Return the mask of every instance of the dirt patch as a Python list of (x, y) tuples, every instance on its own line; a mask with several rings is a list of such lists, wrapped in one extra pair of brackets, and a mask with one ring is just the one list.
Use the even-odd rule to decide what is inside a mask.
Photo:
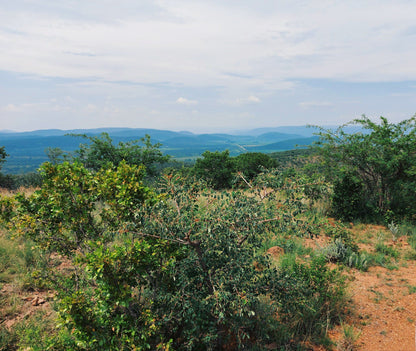
[(54, 297), (53, 291), (44, 291), (30, 292), (16, 291), (15, 287), (11, 284), (4, 284), (0, 293), (2, 296), (13, 296), (15, 300), (15, 311), (10, 311), (0, 310), (0, 316), (4, 316), (0, 320), (0, 327), (4, 327), (10, 329), (17, 323), (26, 319), (38, 311), (44, 311), (47, 317), (53, 312), (51, 304)]
[(414, 350), (415, 346), (416, 293), (416, 266), (415, 262), (409, 262), (407, 267), (402, 267), (398, 270), (390, 270), (380, 267), (370, 268), (368, 272), (354, 272), (351, 284), (352, 299), (356, 314), (355, 325), (362, 331), (358, 342), (361, 350), (384, 350), (397, 351)]

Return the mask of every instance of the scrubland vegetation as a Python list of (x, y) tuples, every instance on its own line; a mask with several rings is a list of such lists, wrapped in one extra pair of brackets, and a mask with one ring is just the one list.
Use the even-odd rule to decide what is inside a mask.
[[(364, 117), (356, 122), (364, 128), (363, 133), (345, 134), (342, 128), (335, 131), (320, 130), (321, 141), (300, 161), (297, 154), (285, 162), (279, 162), (267, 155), (254, 153), (231, 157), (228, 152), (205, 152), (192, 168), (172, 163), (161, 172), (161, 165), (169, 161), (148, 138), (139, 143), (113, 145), (108, 135), (92, 138), (74, 154), (64, 156), (57, 149), (50, 161), (40, 168), (41, 186), (30, 191), (6, 192), (1, 194), (0, 279), (1, 301), (0, 350), (309, 350), (316, 344), (328, 349), (354, 350), (359, 334), (349, 322), (355, 311), (348, 290), (347, 272), (351, 270), (367, 271), (372, 265), (396, 269), (400, 260), (416, 260), (415, 204), (416, 162), (415, 117), (395, 125), (383, 118), (377, 125)], [(376, 235), (358, 236), (351, 228), (370, 222), (385, 225), (385, 230)], [(330, 339), (329, 332), (336, 325), (341, 326), (343, 337), (337, 343)], [(388, 244), (398, 242), (400, 237), (406, 237), (411, 246), (405, 251)], [(34, 293), (39, 298), (25, 305), (24, 295)], [(371, 250), (364, 247), (370, 243), (374, 244)]]

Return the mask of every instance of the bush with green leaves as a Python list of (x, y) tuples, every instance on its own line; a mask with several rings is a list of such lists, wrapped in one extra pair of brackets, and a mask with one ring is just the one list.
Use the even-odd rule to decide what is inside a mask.
[(211, 186), (215, 189), (226, 189), (232, 187), (232, 183), (235, 177), (234, 173), (236, 168), (234, 160), (230, 156), (229, 151), (227, 150), (221, 152), (217, 151), (214, 152), (206, 151), (202, 154), (202, 158), (198, 158), (194, 166), (194, 172), (195, 176), (206, 181)]
[(249, 181), (253, 180), (256, 176), (265, 170), (270, 169), (276, 168), (278, 166), (278, 162), (266, 154), (258, 152), (247, 152), (249, 153), (244, 153), (237, 156), (234, 159), (236, 171), (241, 172), (245, 179)]
[[(279, 347), (290, 347), (308, 338), (321, 337), (336, 315), (342, 313), (345, 300), (344, 286), (338, 273), (327, 268), (322, 260), (313, 258), (310, 263), (295, 262), (276, 268), (269, 256), (262, 253), (265, 236), (271, 233), (281, 234), (307, 231), (307, 226), (301, 219), (306, 208), (302, 201), (303, 187), (275, 173), (263, 178), (261, 187), (220, 192), (207, 188), (205, 184), (170, 173), (162, 178), (157, 192), (143, 185), (144, 169), (122, 162), (118, 165), (92, 172), (79, 163), (45, 164), (42, 169), (44, 180), (43, 187), (28, 197), (19, 194), (11, 203), (8, 218), (15, 231), (30, 238), (43, 250), (58, 253), (72, 263), (72, 270), (65, 272), (56, 272), (50, 278), (57, 292), (57, 306), (62, 328), (50, 347), (83, 350), (151, 350), (172, 348), (178, 350), (215, 350), (227, 347), (237, 349), (263, 349), (272, 342)], [(286, 193), (284, 199), (279, 198), (282, 185)]]
[(167, 162), (170, 157), (163, 154), (160, 150), (161, 143), (152, 144), (149, 134), (142, 138), (136, 140), (114, 144), (112, 139), (108, 133), (103, 132), (98, 136), (89, 136), (85, 134), (70, 134), (71, 136), (86, 139), (89, 143), (81, 143), (79, 149), (72, 154), (63, 151), (58, 148), (49, 148), (46, 151), (51, 163), (55, 165), (67, 161), (73, 161), (81, 163), (88, 169), (96, 171), (111, 164), (117, 166), (123, 161), (128, 164), (137, 166), (141, 165), (145, 165), (147, 175), (154, 176), (158, 173), (158, 169), (159, 165)]
[(335, 182), (334, 197), (334, 212), (343, 219), (377, 217), (390, 222), (395, 217), (406, 217), (413, 220), (416, 213), (416, 208), (414, 204), (416, 184), (416, 116), (395, 124), (391, 123), (385, 118), (381, 116), (379, 125), (363, 115), (362, 119), (357, 119), (348, 124), (357, 124), (361, 130), (352, 134), (345, 131), (344, 125), (336, 130), (326, 130), (320, 127), (320, 140), (316, 145), (315, 149), (320, 155), (327, 176)]
[(329, 269), (326, 265), (326, 258), (322, 256), (313, 256), (310, 263), (306, 263), (302, 262), (294, 256), (289, 256), (281, 261), (281, 266), (278, 272), (277, 284), (274, 291), (279, 302), (280, 306), (279, 311), (280, 319), (288, 330), (291, 335), (300, 336), (305, 340), (312, 337), (316, 340), (324, 339), (327, 331), (332, 325), (337, 324), (345, 313), (347, 313), (345, 302), (346, 302), (346, 287), (345, 278), (340, 275), (336, 270)]

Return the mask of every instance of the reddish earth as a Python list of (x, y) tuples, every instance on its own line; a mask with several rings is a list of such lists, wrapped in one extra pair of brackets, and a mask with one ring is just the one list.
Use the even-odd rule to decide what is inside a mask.
[(361, 331), (361, 335), (357, 343), (361, 350), (381, 350), (400, 351), (415, 350), (416, 294), (416, 266), (415, 261), (407, 262), (407, 267), (401, 267), (397, 270), (389, 270), (385, 268), (377, 267), (371, 267), (367, 273), (353, 272), (350, 287), (355, 313), (354, 324)]
[[(386, 228), (378, 226), (367, 226), (363, 229), (352, 228), (352, 232), (356, 235), (358, 243), (363, 235), (372, 242), (359, 243), (360, 248), (369, 252), (374, 251), (375, 242), (384, 235), (386, 245), (393, 247), (400, 252), (401, 259), (394, 263), (392, 269), (380, 267), (370, 267), (366, 273), (354, 269), (347, 272), (353, 309), (353, 316), (348, 323), (354, 325), (356, 333), (361, 333), (352, 350), (369, 351), (406, 351), (415, 350), (416, 295), (416, 261), (402, 258), (410, 248), (405, 239), (401, 238), (395, 242), (389, 238), (390, 233)], [(342, 336), (341, 328), (332, 332), (332, 338), (339, 343)], [(340, 348), (338, 350), (349, 350)]]

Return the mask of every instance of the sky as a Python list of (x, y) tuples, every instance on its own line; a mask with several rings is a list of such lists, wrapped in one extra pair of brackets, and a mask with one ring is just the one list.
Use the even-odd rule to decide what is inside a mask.
[(412, 117), (416, 112), (416, 1), (410, 0), (203, 0), (0, 0), (0, 130), (68, 129), (114, 127), (149, 128), (206, 132), (311, 124), (336, 125), (348, 122), (364, 114), (376, 121), (380, 115), (395, 123)]

